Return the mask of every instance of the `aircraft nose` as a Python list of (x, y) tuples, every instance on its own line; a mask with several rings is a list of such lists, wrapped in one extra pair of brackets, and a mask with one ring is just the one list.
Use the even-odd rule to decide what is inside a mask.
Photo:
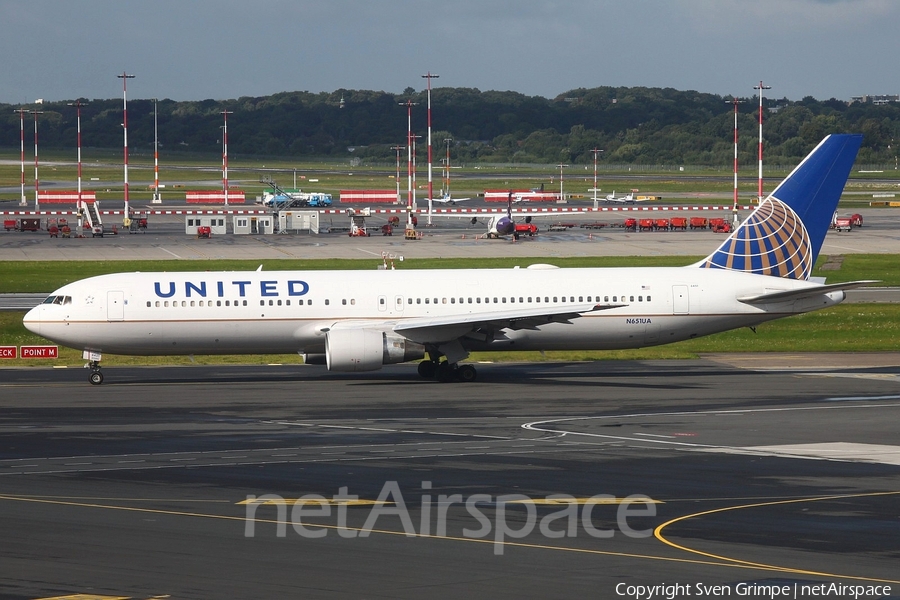
[(41, 307), (40, 305), (33, 308), (27, 312), (23, 319), (23, 324), (30, 332), (40, 335), (41, 333)]

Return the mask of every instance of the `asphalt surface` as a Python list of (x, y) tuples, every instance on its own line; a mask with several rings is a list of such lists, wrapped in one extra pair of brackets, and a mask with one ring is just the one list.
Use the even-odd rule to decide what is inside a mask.
[[(391, 237), (382, 236), (380, 229), (391, 215), (381, 214), (370, 217), (367, 221), (370, 237), (350, 237), (344, 233), (297, 233), (266, 235), (216, 235), (204, 240), (185, 233), (185, 217), (173, 216), (151, 217), (146, 232), (107, 235), (102, 238), (52, 238), (45, 232), (0, 231), (0, 260), (94, 260), (265, 259), (344, 258), (381, 260), (382, 253), (401, 255), (408, 259), (450, 257), (472, 258), (487, 256), (540, 257), (548, 259), (570, 256), (707, 256), (722, 242), (724, 235), (707, 230), (630, 232), (621, 227), (626, 217), (651, 218), (691, 217), (730, 218), (730, 211), (670, 211), (670, 206), (656, 205), (653, 213), (609, 213), (580, 215), (574, 214), (536, 216), (532, 219), (539, 229), (538, 236), (496, 240), (480, 239), (487, 230), (488, 217), (479, 217), (474, 225), (468, 215), (435, 217), (433, 227), (426, 227), (424, 217), (420, 216), (419, 230), (424, 236), (418, 240), (404, 240), (400, 229)], [(820, 253), (827, 255), (896, 253), (900, 247), (900, 208), (862, 210), (866, 225), (847, 233), (829, 232)], [(351, 220), (345, 214), (320, 218), (320, 228), (348, 229)], [(121, 231), (121, 217), (110, 216), (103, 221), (110, 227), (117, 222)], [(560, 231), (550, 231), (551, 226), (562, 224), (573, 226)], [(581, 225), (606, 224), (601, 229), (587, 229)]]
[[(711, 356), (699, 361), (564, 363), (480, 365), (477, 383), (442, 384), (418, 379), (412, 366), (396, 366), (371, 374), (339, 377), (310, 366), (107, 368), (104, 386), (90, 386), (81, 369), (3, 369), (0, 373), (0, 532), (0, 598), (425, 598), (626, 597), (627, 586), (690, 584), (680, 598), (721, 597), (696, 585), (728, 585), (733, 597), (750, 585), (832, 585), (887, 586), (858, 597), (896, 597), (900, 586), (900, 455), (896, 425), (900, 411), (900, 354)], [(331, 500), (332, 505), (295, 505), (295, 500), (312, 493)], [(581, 500), (574, 504), (546, 503), (557, 493)], [(621, 499), (636, 495), (654, 501), (622, 507)], [(379, 497), (394, 504), (371, 505)]]

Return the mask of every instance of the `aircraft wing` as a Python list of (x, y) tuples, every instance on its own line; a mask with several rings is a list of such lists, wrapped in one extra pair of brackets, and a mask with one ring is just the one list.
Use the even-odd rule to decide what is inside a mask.
[(862, 287), (871, 285), (880, 281), (876, 280), (861, 280), (861, 281), (838, 283), (827, 285), (820, 285), (791, 290), (774, 292), (737, 298), (738, 301), (747, 304), (762, 304), (805, 299), (836, 291), (840, 291)]
[(626, 306), (622, 304), (609, 304), (599, 305), (591, 303), (582, 303), (561, 307), (514, 309), (493, 312), (431, 318), (427, 317), (405, 320), (394, 326), (393, 330), (407, 338), (420, 343), (438, 343), (447, 342), (477, 332), (487, 333), (508, 329), (516, 330), (525, 329), (535, 329), (540, 325), (551, 323), (568, 323), (586, 313)]
[(439, 198), (435, 198), (431, 200), (436, 203), (445, 204), (454, 204), (458, 202), (462, 202), (467, 201), (472, 199), (471, 197), (461, 198), (452, 198), (443, 197)]

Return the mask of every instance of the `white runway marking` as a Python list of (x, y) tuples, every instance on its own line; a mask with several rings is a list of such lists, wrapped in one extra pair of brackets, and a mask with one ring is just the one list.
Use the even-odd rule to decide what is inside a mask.
[(874, 463), (900, 466), (900, 446), (879, 445), (859, 443), (832, 442), (828, 443), (741, 447), (725, 449), (710, 449), (701, 451), (762, 456), (769, 456), (821, 460)]

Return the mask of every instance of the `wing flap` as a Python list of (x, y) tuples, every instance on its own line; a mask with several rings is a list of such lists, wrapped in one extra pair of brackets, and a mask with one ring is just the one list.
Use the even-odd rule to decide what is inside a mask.
[(535, 308), (455, 315), (440, 317), (428, 317), (405, 320), (394, 326), (393, 330), (407, 338), (420, 343), (438, 343), (460, 338), (470, 333), (481, 330), (498, 331), (508, 329), (515, 330), (526, 329), (533, 330), (542, 325), (553, 323), (571, 324), (572, 320), (591, 312), (621, 307), (624, 304), (605, 304), (601, 305), (584, 303), (559, 307)]

